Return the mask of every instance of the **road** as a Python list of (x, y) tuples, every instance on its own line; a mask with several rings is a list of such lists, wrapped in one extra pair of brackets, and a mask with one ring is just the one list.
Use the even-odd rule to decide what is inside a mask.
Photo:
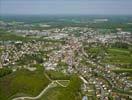
[(89, 81), (85, 80), (81, 75), (79, 76), (82, 81), (86, 84), (88, 84), (88, 82)]
[[(63, 87), (68, 87), (66, 86), (65, 86), (57, 81), (61, 81), (59, 80), (55, 80), (51, 82), (47, 87), (42, 90), (42, 91), (38, 96), (34, 97), (18, 97), (11, 100), (22, 100), (27, 99), (34, 100), (38, 99), (50, 88), (56, 87), (58, 83), (58, 85), (59, 85)], [(64, 81), (69, 81), (67, 80), (61, 80)], [(56, 83), (57, 83), (57, 84), (56, 84)]]

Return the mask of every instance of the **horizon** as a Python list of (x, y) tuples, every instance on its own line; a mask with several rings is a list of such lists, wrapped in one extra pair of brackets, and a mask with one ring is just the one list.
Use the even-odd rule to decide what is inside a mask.
[(105, 15), (132, 15), (132, 1), (128, 0), (93, 0), (66, 0), (68, 1), (62, 0), (53, 0), (55, 1), (49, 0), (44, 0), (46, 1), (38, 0), (39, 1), (31, 0), (22, 0), (24, 1), (16, 0), (1, 0), (0, 3), (0, 15)]

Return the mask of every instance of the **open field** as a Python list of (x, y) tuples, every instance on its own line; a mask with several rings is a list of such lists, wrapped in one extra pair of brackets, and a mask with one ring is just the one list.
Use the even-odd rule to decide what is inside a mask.
[(56, 85), (58, 86), (50, 89), (48, 89), (50, 90), (46, 92), (39, 100), (81, 100), (80, 89), (81, 84), (81, 80), (76, 76), (72, 76), (70, 80), (69, 85), (66, 87), (62, 87), (58, 85)]
[(108, 50), (108, 54), (105, 58), (104, 61), (105, 63), (114, 64), (132, 64), (132, 54), (128, 51), (130, 50), (124, 49), (115, 48), (111, 48), (109, 49)]
[(31, 72), (27, 70), (20, 70), (16, 72), (13, 72), (13, 73), (1, 78), (0, 79), (0, 100), (7, 100), (16, 97), (16, 95), (19, 96), (24, 94), (25, 95), (29, 95), (34, 96), (40, 93), (40, 91), (49, 84), (49, 81), (45, 76), (43, 72), (43, 71), (38, 70), (34, 72)]
[(34, 97), (27, 96), (19, 97), (12, 100), (21, 100), (19, 99), (28, 100), (80, 100), (81, 98), (81, 93), (80, 95), (81, 89), (80, 91), (81, 83), (82, 83), (80, 79), (75, 75), (76, 76), (72, 75), (70, 80), (53, 80), (51, 84), (50, 82), (49, 85), (45, 88), (43, 90), (38, 96)]
[(132, 73), (132, 69), (114, 69), (111, 71), (118, 73), (126, 73), (124, 72), (128, 73)]
[(49, 77), (50, 78), (54, 80), (60, 80), (69, 79), (71, 77), (69, 76), (64, 74), (64, 73), (58, 71), (48, 70), (50, 71), (46, 71), (46, 73)]

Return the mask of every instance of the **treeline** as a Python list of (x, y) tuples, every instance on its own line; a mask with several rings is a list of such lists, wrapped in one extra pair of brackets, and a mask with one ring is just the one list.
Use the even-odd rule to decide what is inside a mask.
[(2, 77), (11, 73), (13, 71), (11, 69), (7, 68), (4, 68), (0, 69), (0, 77)]
[(132, 49), (131, 47), (132, 46), (127, 43), (119, 42), (114, 42), (116, 43), (112, 43), (111, 46), (112, 47), (119, 48), (128, 49)]
[(4, 30), (0, 30), (0, 41), (27, 41), (32, 39), (28, 37), (23, 37), (19, 35), (13, 34), (15, 33), (8, 32)]
[(35, 54), (29, 55), (31, 54), (26, 54), (22, 57), (21, 58), (21, 59), (17, 61), (17, 64), (20, 65), (25, 65), (30, 63), (34, 63), (32, 62), (35, 61), (38, 63), (43, 63), (43, 59), (41, 55), (39, 54)]

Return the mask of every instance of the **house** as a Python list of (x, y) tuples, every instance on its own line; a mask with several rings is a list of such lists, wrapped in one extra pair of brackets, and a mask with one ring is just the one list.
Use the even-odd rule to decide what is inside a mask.
[(82, 100), (88, 100), (88, 97), (87, 96), (83, 96)]

